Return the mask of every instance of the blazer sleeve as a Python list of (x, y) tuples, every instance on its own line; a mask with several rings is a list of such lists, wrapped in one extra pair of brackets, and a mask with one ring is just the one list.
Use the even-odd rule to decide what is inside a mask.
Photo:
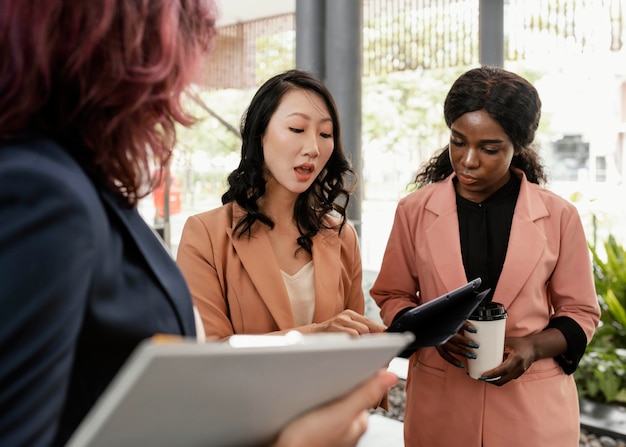
[(222, 272), (217, 268), (216, 262), (221, 254), (219, 248), (214, 245), (214, 241), (206, 227), (197, 216), (190, 216), (184, 225), (177, 254), (177, 263), (187, 281), (194, 303), (198, 310), (208, 337), (227, 338), (235, 333), (233, 326), (230, 319), (230, 314), (226, 298), (225, 283)]
[(401, 200), (398, 205), (390, 234), (384, 254), (381, 267), (376, 279), (370, 291), (371, 296), (380, 308), (383, 321), (388, 327), (396, 316), (401, 311), (418, 305), (417, 294), (419, 287), (418, 275), (415, 269), (416, 264), (415, 237), (413, 230), (416, 224), (407, 212), (405, 201)]
[(560, 217), (561, 234), (558, 261), (548, 283), (548, 290), (554, 311), (552, 318), (569, 317), (577, 323), (585, 334), (587, 343), (590, 341), (599, 321), (600, 311), (594, 283), (593, 272), (590, 253), (580, 217), (573, 205), (566, 204), (565, 210)]
[(76, 345), (86, 305), (86, 298), (95, 266), (98, 239), (88, 206), (72, 178), (73, 172), (66, 172), (59, 166), (40, 160), (29, 159), (18, 162), (11, 160), (0, 162), (0, 245), (2, 252), (0, 259), (0, 348), (2, 355), (0, 371), (0, 407), (5, 410), (0, 418), (0, 445), (20, 445), (39, 446), (50, 445), (58, 428), (69, 384)]

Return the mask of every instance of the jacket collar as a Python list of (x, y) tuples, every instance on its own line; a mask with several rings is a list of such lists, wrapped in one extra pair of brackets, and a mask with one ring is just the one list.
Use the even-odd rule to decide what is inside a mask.
[(458, 219), (456, 204), (455, 188), (452, 180), (456, 174), (452, 174), (438, 185), (433, 185), (433, 191), (431, 196), (425, 204), (426, 213), (431, 213), (435, 215), (435, 222), (425, 231), (426, 243), (435, 267), (434, 271), (439, 277), (439, 282), (443, 283), (446, 290), (452, 290), (467, 281), (461, 255), (460, 237), (449, 237), (459, 234)]
[(528, 181), (521, 170), (514, 169), (514, 173), (520, 177), (522, 181), (513, 219), (507, 252), (503, 268), (494, 296), (494, 301), (501, 302), (507, 308), (519, 293), (538, 263), (546, 247), (544, 227), (538, 224), (542, 219), (548, 217), (549, 213), (536, 188)]
[[(233, 203), (232, 223), (227, 233), (239, 258), (262, 300), (264, 301), (280, 330), (287, 330), (295, 327), (291, 304), (276, 258), (273, 253), (268, 235), (269, 227), (257, 221), (252, 227), (250, 236), (237, 237), (233, 235), (233, 230), (237, 222), (246, 213), (241, 207)], [(315, 299), (314, 322), (321, 322), (333, 316), (336, 312), (335, 308), (336, 300), (328, 298), (335, 296), (339, 291), (341, 245), (335, 231), (322, 229), (313, 239), (312, 257), (314, 265)]]
[[(508, 306), (518, 294), (537, 264), (545, 247), (545, 234), (537, 221), (549, 215), (548, 211), (535, 188), (529, 183), (521, 170), (513, 168), (513, 172), (521, 178), (520, 190), (513, 218), (506, 258), (494, 295), (493, 300)], [(440, 187), (435, 188), (425, 207), (426, 211), (437, 215), (435, 221), (426, 232), (427, 245), (440, 281), (450, 290), (465, 282), (475, 278), (466, 278), (461, 254), (460, 239), (449, 237), (450, 234), (459, 234), (455, 190), (453, 182), (454, 173), (441, 182)]]
[(183, 334), (187, 336), (195, 336), (196, 332), (194, 323), (193, 308), (190, 294), (187, 285), (165, 245), (160, 238), (145, 222), (135, 207), (129, 208), (122, 199), (107, 189), (101, 189), (100, 194), (106, 206), (117, 216), (128, 232), (150, 268), (166, 293), (167, 298), (177, 313), (177, 317)]

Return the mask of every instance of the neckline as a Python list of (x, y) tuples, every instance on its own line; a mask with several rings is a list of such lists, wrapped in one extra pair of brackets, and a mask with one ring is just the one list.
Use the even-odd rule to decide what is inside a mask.
[(288, 279), (297, 279), (298, 277), (303, 275), (309, 270), (313, 267), (313, 261), (311, 260), (301, 268), (295, 273), (292, 276), (281, 269), (280, 271), (282, 276)]

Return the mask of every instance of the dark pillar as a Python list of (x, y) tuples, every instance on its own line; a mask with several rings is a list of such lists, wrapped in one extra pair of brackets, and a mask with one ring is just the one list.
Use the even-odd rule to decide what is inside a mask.
[(296, 0), (296, 67), (313, 73), (321, 79), (325, 78), (325, 56), (324, 52), (325, 28), (325, 0)]
[(479, 0), (479, 60), (481, 65), (490, 65), (503, 67), (504, 63), (504, 32), (503, 28), (504, 16), (504, 0)]
[(326, 0), (326, 38), (325, 42), (326, 66), (326, 76), (324, 80), (335, 98), (340, 113), (343, 146), (355, 172), (358, 178), (357, 188), (349, 204), (348, 211), (348, 216), (351, 222), (355, 227), (358, 235), (361, 236), (361, 216), (363, 193), (363, 185), (361, 151), (362, 109), (361, 105), (362, 67), (362, 0)]

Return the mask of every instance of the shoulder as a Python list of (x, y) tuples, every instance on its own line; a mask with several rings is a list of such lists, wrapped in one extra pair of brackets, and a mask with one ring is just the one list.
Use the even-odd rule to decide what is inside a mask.
[(341, 233), (339, 233), (339, 228), (341, 224), (341, 219), (337, 216), (332, 214), (328, 214), (323, 217), (323, 225), (324, 225), (320, 231), (329, 234), (338, 234), (341, 238), (344, 232), (348, 233), (348, 237), (356, 237), (356, 231), (351, 221), (347, 218), (345, 219), (344, 224), (341, 230)]
[(527, 187), (529, 198), (531, 203), (538, 200), (543, 203), (547, 211), (550, 215), (557, 214), (578, 214), (577, 209), (573, 203), (555, 192), (548, 189), (542, 186), (532, 183), (526, 181), (522, 184)]
[[(94, 185), (89, 177), (65, 149), (50, 140), (31, 138), (0, 143), (0, 204), (0, 219), (4, 222), (0, 229), (0, 246), (11, 247), (13, 251), (6, 256), (36, 256), (40, 265), (51, 265), (58, 261), (69, 272), (71, 268), (82, 269), (84, 275), (89, 276), (89, 269), (94, 269), (101, 261), (101, 253), (109, 249), (112, 228), (110, 216), (105, 207), (101, 191)], [(11, 244), (4, 243), (11, 240)]]
[(67, 150), (51, 140), (44, 138), (36, 138), (32, 137), (6, 141), (0, 143), (0, 170), (3, 174), (3, 178), (8, 175), (15, 177), (31, 176), (34, 180), (49, 181), (55, 181), (61, 184), (73, 184), (77, 182), (84, 184), (91, 184), (90, 180), (78, 163), (70, 156)]
[(320, 231), (319, 236), (326, 238), (337, 238), (341, 241), (343, 245), (352, 245), (358, 242), (358, 238), (355, 227), (349, 219), (346, 219), (340, 232), (339, 229), (341, 222), (340, 218), (331, 214), (327, 214), (323, 219), (324, 226)]
[(71, 157), (66, 149), (49, 139), (32, 137), (0, 142), (0, 178), (2, 182), (0, 193), (4, 198), (3, 203), (25, 204), (36, 205), (31, 211), (52, 213), (64, 209), (68, 212), (82, 212), (90, 216), (94, 224), (101, 220), (107, 220), (98, 189), (80, 165)]
[(181, 243), (188, 240), (194, 240), (197, 238), (203, 238), (207, 237), (212, 240), (226, 237), (227, 231), (233, 227), (233, 204), (229, 203), (188, 217), (184, 225)]
[(208, 225), (212, 224), (216, 224), (224, 222), (229, 222), (233, 220), (234, 204), (232, 203), (228, 203), (217, 207), (191, 216), (193, 218), (207, 224)]
[(456, 204), (454, 187), (450, 178), (424, 186), (417, 190), (410, 193), (399, 200), (397, 208), (397, 212), (407, 214), (421, 214), (425, 209), (430, 208), (437, 213), (441, 213), (452, 207)]
[(401, 204), (404, 206), (409, 205), (413, 205), (425, 202), (437, 191), (441, 189), (443, 184), (441, 182), (435, 183), (424, 186), (416, 190), (411, 192), (403, 197), (399, 200), (399, 204)]

